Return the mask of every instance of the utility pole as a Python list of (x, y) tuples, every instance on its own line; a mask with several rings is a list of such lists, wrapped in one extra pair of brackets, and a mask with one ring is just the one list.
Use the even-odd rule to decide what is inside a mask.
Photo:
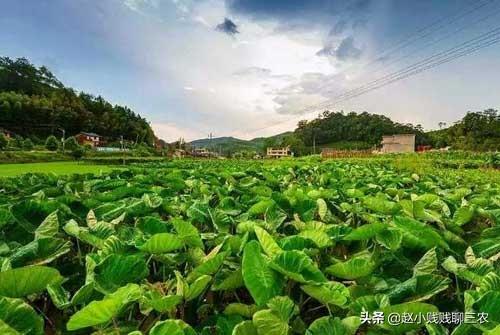
[(313, 129), (313, 153), (315, 156), (316, 152), (316, 135), (314, 127)]
[(125, 157), (124, 144), (123, 135), (120, 135), (120, 146), (122, 153), (122, 164), (125, 165)]
[(211, 132), (209, 135), (209, 158), (211, 157), (213, 148), (212, 143), (213, 134)]
[(65, 150), (65, 129), (61, 128), (58, 129), (62, 132), (61, 145), (62, 143), (62, 151), (64, 154)]

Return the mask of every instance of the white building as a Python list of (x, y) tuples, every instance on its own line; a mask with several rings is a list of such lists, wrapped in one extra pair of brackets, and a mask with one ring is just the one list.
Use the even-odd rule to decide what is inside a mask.
[(415, 134), (398, 134), (396, 135), (382, 136), (382, 143), (381, 141), (382, 146), (381, 153), (396, 153), (415, 152)]

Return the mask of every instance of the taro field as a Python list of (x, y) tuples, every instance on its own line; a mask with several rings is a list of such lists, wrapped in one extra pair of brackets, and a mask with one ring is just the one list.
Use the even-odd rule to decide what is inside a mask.
[(367, 159), (363, 161), (336, 161), (292, 160), (266, 162), (244, 161), (184, 161), (138, 166), (95, 174), (29, 174), (0, 180), (0, 334), (57, 334), (247, 335), (462, 334), (500, 334), (500, 184), (497, 172), (450, 170), (440, 168), (422, 173), (398, 168), (384, 160)]

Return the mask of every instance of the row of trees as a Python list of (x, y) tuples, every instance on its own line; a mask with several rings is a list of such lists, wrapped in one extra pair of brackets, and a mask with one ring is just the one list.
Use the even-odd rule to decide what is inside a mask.
[(500, 150), (500, 113), (494, 109), (489, 109), (479, 112), (468, 112), (462, 119), (451, 126), (440, 130), (429, 132), (428, 135), (434, 147), (441, 147), (450, 146), (456, 149), (478, 151), (496, 151)]
[(364, 147), (372, 147), (379, 144), (383, 135), (396, 134), (412, 133), (416, 135), (416, 141), (417, 145), (424, 145), (429, 143), (429, 139), (420, 125), (404, 124), (396, 123), (384, 115), (370, 114), (366, 112), (360, 113), (351, 112), (349, 113), (327, 111), (310, 121), (300, 121), (294, 134), (299, 137), (306, 146), (312, 146), (314, 141), (318, 145), (327, 144), (337, 142), (355, 142)]
[(24, 58), (13, 60), (7, 57), (0, 57), (0, 126), (8, 129), (22, 136), (32, 136), (45, 137), (49, 135), (59, 133), (59, 129), (66, 129), (66, 134), (73, 135), (81, 131), (94, 132), (110, 138), (118, 138), (123, 135), (125, 139), (141, 143), (154, 144), (154, 133), (146, 120), (127, 107), (117, 105), (113, 105), (100, 96), (94, 96), (65, 87), (46, 67), (36, 67)]
[(72, 136), (65, 139), (64, 143), (52, 135), (48, 136), (42, 143), (39, 139), (36, 144), (29, 138), (23, 138), (18, 135), (10, 139), (6, 137), (3, 133), (0, 133), (0, 150), (22, 150), (29, 151), (35, 149), (39, 150), (44, 149), (51, 151), (56, 151), (60, 150), (64, 148), (65, 152), (69, 153), (78, 158), (82, 156), (85, 150), (91, 148), (86, 148), (78, 144), (76, 138)]

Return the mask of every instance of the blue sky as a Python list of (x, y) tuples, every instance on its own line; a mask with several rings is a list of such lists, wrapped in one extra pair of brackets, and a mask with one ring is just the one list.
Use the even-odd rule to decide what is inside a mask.
[[(336, 96), (497, 27), (500, 16), (500, 1), (432, 0), (413, 1), (407, 0), (200, 0), (196, 1), (180, 0), (3, 0), (0, 15), (0, 55), (12, 57), (26, 57), (38, 65), (46, 65), (68, 86), (104, 97), (115, 103), (127, 105), (148, 119), (159, 136), (167, 140), (201, 138), (212, 132), (215, 136), (258, 137), (293, 129), (298, 120), (312, 118), (319, 112), (309, 107), (327, 102), (334, 110), (361, 111), (386, 115), (398, 121), (422, 124), (427, 129), (436, 128), (439, 121), (451, 123), (462, 117), (467, 111), (499, 106), (498, 98), (500, 58), (498, 44), (417, 75), (349, 100), (337, 102)], [(435, 30), (424, 36), (422, 29), (432, 24)], [(400, 41), (408, 41), (404, 47), (390, 52)], [(385, 53), (384, 61), (373, 61)]]

